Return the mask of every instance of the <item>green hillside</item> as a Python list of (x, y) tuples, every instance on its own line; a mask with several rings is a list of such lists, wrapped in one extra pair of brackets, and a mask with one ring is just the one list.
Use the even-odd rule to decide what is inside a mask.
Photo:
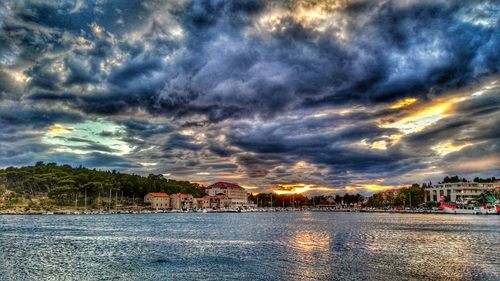
[(67, 205), (75, 205), (75, 201), (83, 202), (83, 198), (87, 197), (87, 204), (91, 205), (97, 201), (102, 202), (109, 198), (119, 197), (122, 203), (131, 203), (135, 202), (149, 192), (165, 192), (169, 194), (178, 193), (189, 193), (196, 197), (204, 196), (205, 192), (195, 183), (167, 179), (160, 175), (154, 175), (144, 176), (122, 173), (115, 171), (101, 171), (81, 167), (75, 168), (68, 165), (58, 165), (54, 163), (48, 163), (38, 162), (35, 166), (11, 167), (4, 169), (0, 169), (0, 192), (10, 194), (10, 197), (33, 198), (48, 197), (52, 203), (62, 206)]

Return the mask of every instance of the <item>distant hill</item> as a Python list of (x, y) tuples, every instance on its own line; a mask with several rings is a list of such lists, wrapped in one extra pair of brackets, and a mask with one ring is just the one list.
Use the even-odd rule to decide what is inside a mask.
[(0, 186), (4, 186), (8, 190), (12, 191), (19, 194), (28, 196), (47, 195), (51, 198), (60, 201), (69, 201), (74, 200), (75, 196), (81, 197), (85, 194), (89, 199), (109, 196), (109, 194), (118, 195), (122, 197), (137, 198), (141, 198), (149, 192), (165, 192), (169, 194), (178, 193), (189, 193), (196, 197), (200, 197), (205, 195), (204, 191), (198, 184), (185, 181), (180, 181), (167, 179), (160, 175), (151, 174), (148, 176), (143, 176), (112, 171), (100, 171), (81, 167), (75, 168), (68, 165), (59, 165), (55, 163), (48, 163), (38, 162), (35, 166), (15, 167), (11, 167), (4, 169), (0, 169)]

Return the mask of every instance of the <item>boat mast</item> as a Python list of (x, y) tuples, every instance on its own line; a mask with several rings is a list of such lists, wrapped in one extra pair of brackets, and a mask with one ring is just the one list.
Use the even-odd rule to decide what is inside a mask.
[(87, 190), (85, 187), (85, 191), (84, 206), (84, 210), (86, 213), (87, 207)]

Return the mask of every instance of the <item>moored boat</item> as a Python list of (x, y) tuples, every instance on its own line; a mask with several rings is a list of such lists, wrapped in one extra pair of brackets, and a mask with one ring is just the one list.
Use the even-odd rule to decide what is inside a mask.
[(487, 215), (496, 214), (500, 214), (500, 205), (498, 201), (495, 197), (488, 193), (482, 193), (481, 195), (475, 198), (469, 198), (456, 202), (442, 202), (439, 208), (445, 212), (443, 213), (458, 214), (480, 214)]
[(439, 207), (445, 212), (443, 213), (456, 214), (480, 214), (478, 215), (485, 214), (483, 215), (497, 214), (498, 212), (498, 205), (496, 208), (494, 205), (490, 205), (486, 204), (481, 206), (478, 206), (474, 204), (464, 204), (448, 203), (444, 203)]

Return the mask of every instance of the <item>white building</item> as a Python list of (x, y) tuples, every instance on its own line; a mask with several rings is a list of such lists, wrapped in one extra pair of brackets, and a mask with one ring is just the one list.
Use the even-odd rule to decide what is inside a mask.
[(444, 183), (426, 187), (424, 191), (424, 198), (425, 202), (433, 201), (435, 202), (439, 201), (441, 197), (446, 197), (450, 201), (455, 202), (458, 200), (468, 198), (473, 198), (479, 196), (483, 192), (487, 191), (492, 192), (498, 187), (499, 189), (498, 182), (488, 183), (466, 182), (458, 182), (456, 183)]
[(207, 187), (205, 191), (210, 196), (216, 196), (223, 195), (227, 198), (229, 202), (229, 206), (232, 208), (247, 207), (251, 204), (248, 203), (248, 195), (246, 190), (242, 187), (236, 184), (224, 182), (217, 182)]

